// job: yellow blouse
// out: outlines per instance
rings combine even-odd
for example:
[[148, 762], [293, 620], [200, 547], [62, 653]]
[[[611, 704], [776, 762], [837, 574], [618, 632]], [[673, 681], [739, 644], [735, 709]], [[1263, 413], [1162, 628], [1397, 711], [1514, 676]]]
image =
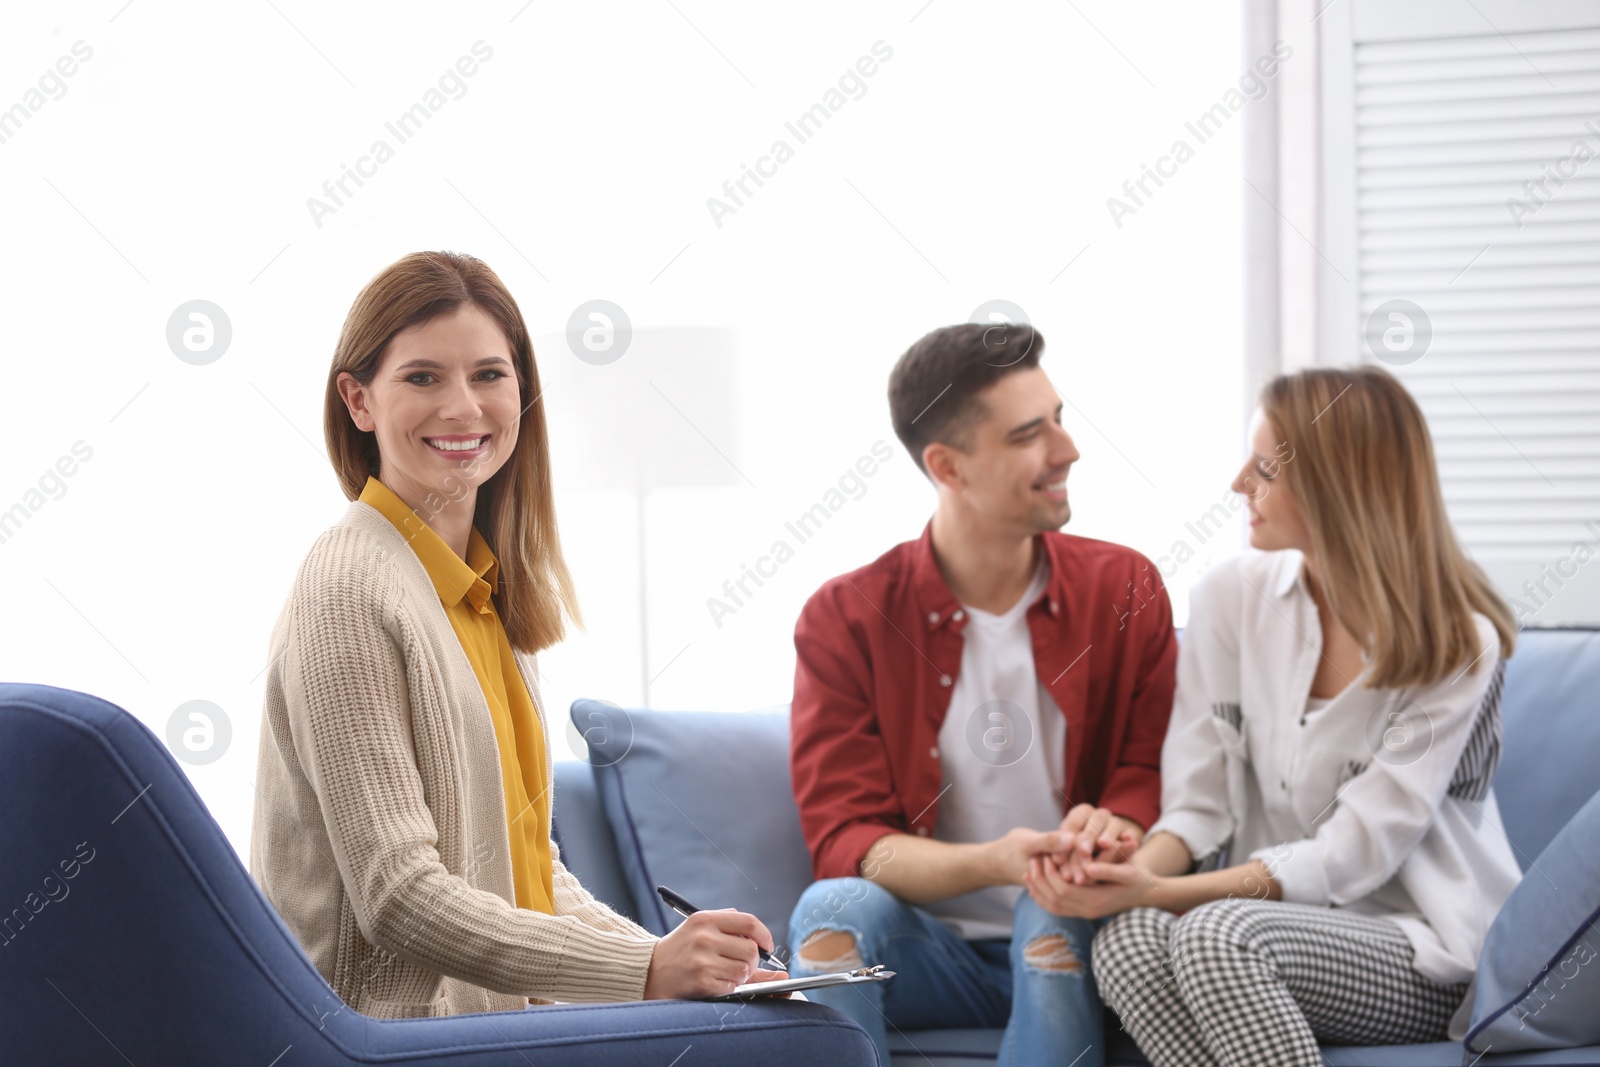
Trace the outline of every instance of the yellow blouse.
[[358, 500], [375, 508], [403, 534], [427, 572], [479, 682], [491, 714], [500, 754], [517, 907], [554, 915], [552, 858], [550, 848], [549, 783], [545, 781], [546, 761], [543, 730], [493, 602], [498, 566], [493, 553], [475, 526], [471, 531], [467, 558], [464, 562], [410, 506], [376, 478], [370, 476]]

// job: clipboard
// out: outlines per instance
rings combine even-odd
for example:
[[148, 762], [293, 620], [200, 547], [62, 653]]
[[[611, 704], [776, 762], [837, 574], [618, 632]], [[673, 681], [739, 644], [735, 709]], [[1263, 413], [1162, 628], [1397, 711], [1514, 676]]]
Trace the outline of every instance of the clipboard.
[[802, 977], [744, 984], [727, 994], [705, 998], [711, 1001], [748, 1001], [772, 994], [820, 988], [844, 984], [857, 984], [867, 982], [885, 981], [894, 977], [896, 972], [887, 970], [881, 965], [854, 970]]

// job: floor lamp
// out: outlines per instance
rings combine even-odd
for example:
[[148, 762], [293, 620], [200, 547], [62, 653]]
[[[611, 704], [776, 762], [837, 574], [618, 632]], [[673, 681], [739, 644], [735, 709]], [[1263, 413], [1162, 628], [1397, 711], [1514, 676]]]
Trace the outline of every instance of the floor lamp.
[[722, 328], [635, 328], [623, 355], [602, 366], [573, 356], [563, 336], [534, 341], [554, 440], [563, 442], [559, 484], [570, 489], [629, 489], [635, 499], [642, 706], [650, 706], [650, 674], [647, 494], [660, 489], [742, 484], [735, 333]]

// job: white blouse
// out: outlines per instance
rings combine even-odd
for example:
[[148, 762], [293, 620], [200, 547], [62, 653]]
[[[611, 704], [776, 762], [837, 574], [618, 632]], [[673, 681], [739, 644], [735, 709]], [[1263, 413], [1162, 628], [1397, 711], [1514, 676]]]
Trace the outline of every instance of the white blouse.
[[1182, 636], [1174, 710], [1162, 753], [1162, 815], [1149, 832], [1172, 832], [1198, 860], [1228, 845], [1232, 864], [1261, 858], [1281, 888], [1284, 900], [1392, 918], [1415, 947], [1414, 969], [1436, 982], [1454, 984], [1472, 977], [1487, 928], [1522, 875], [1502, 826], [1490, 784], [1499, 756], [1501, 732], [1499, 701], [1504, 669], [1496, 632], [1487, 617], [1475, 615], [1482, 653], [1474, 664], [1432, 685], [1390, 690], [1365, 689], [1366, 670], [1320, 709], [1307, 702], [1323, 644], [1317, 608], [1301, 578], [1302, 554], [1290, 551], [1249, 553], [1215, 566], [1191, 591], [1191, 619]]

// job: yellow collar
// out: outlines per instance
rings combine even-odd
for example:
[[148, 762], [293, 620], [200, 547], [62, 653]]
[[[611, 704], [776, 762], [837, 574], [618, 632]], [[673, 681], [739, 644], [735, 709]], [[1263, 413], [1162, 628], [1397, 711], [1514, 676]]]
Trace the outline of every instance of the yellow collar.
[[380, 512], [402, 534], [425, 569], [442, 602], [447, 608], [457, 606], [466, 596], [480, 613], [487, 613], [490, 598], [495, 588], [498, 571], [497, 560], [475, 525], [471, 530], [466, 561], [457, 555], [438, 535], [419, 514], [376, 477], [369, 477], [358, 500]]

